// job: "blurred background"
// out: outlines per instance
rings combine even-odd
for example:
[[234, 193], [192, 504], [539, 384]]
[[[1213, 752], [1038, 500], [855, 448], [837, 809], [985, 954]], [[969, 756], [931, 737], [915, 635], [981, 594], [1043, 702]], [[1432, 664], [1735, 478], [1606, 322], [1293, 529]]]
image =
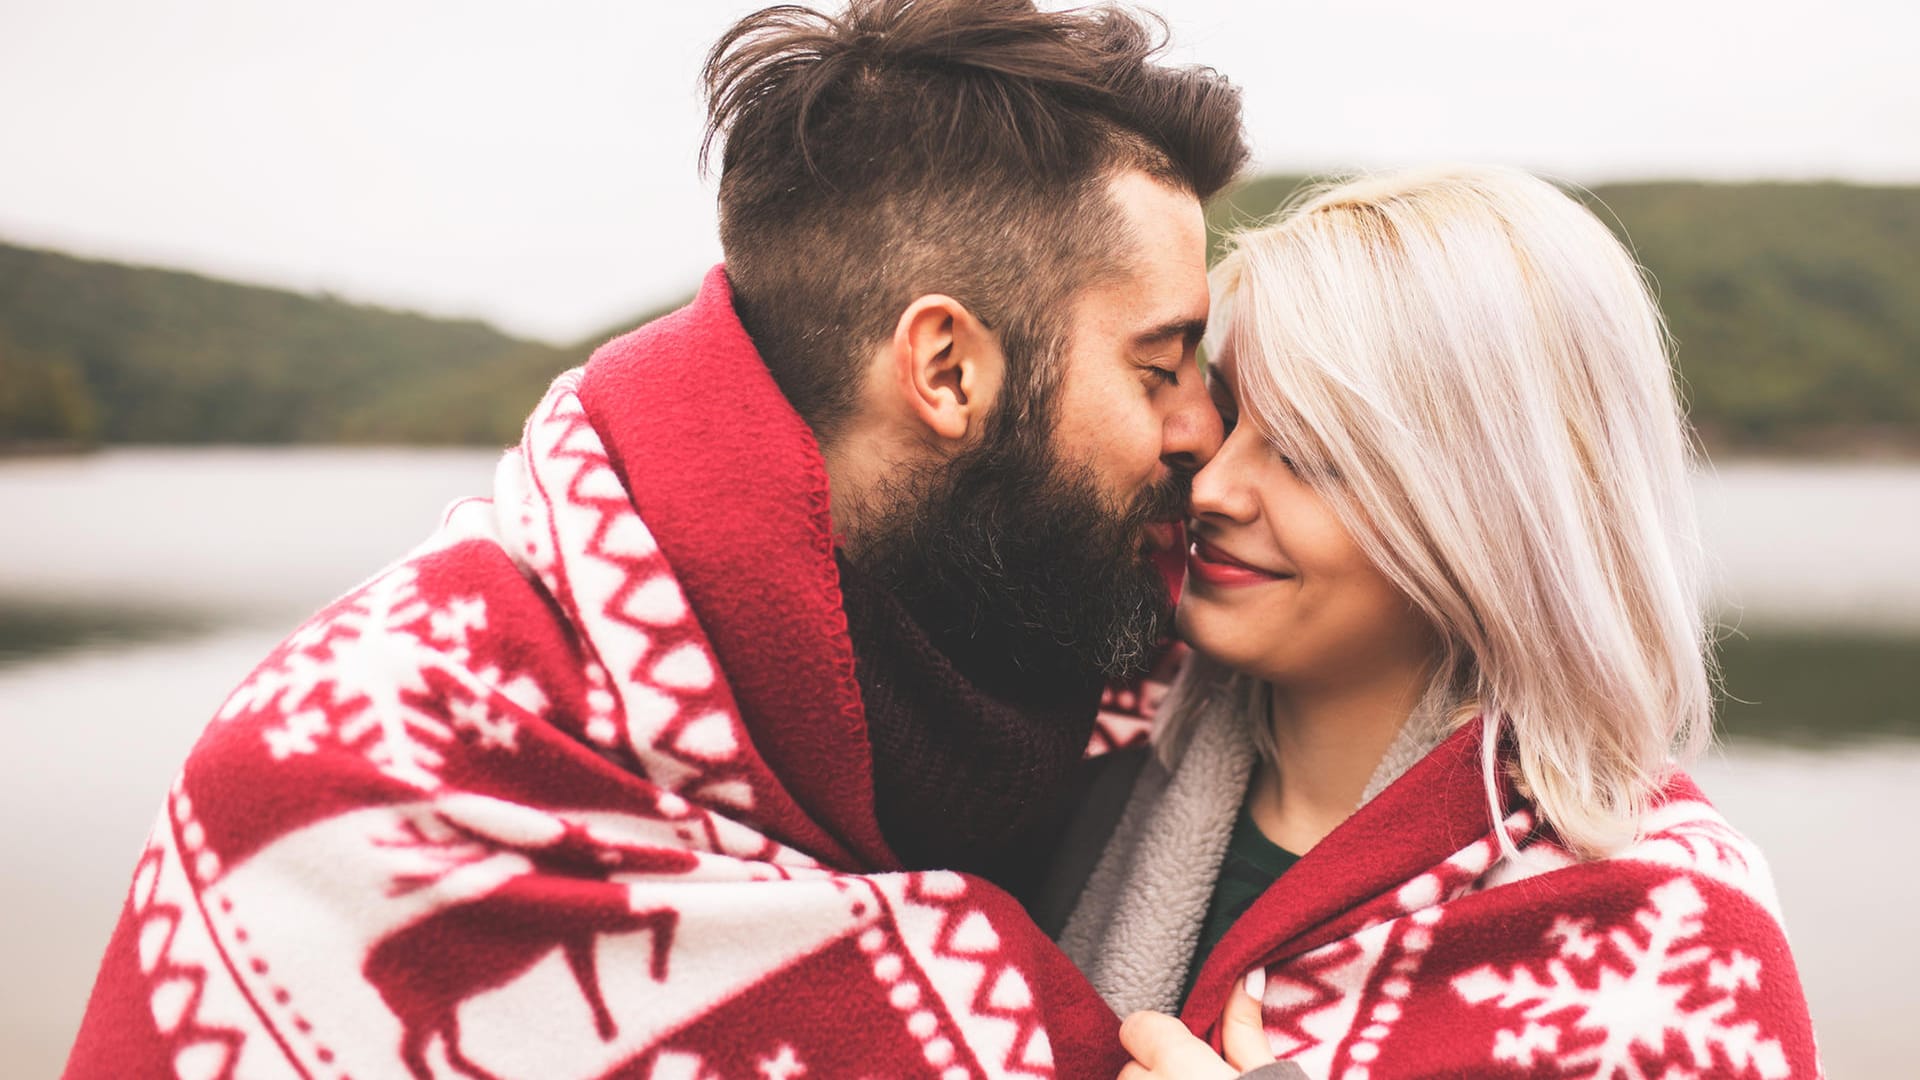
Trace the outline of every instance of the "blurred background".
[[[607, 337], [681, 301], [717, 258], [712, 184], [699, 176], [697, 69], [707, 45], [754, 3], [216, 2], [212, 0], [0, 0], [0, 736], [0, 956], [0, 1058], [10, 1076], [57, 1075], [139, 848], [179, 759], [229, 688], [304, 615], [425, 537], [454, 496], [486, 490], [493, 461], [551, 378]], [[1452, 160], [1512, 163], [1572, 184], [1626, 236], [1659, 286], [1691, 407], [1713, 461], [1697, 488], [1716, 565], [1726, 684], [1720, 745], [1696, 774], [1729, 817], [1768, 851], [1832, 1076], [1908, 1076], [1920, 1053], [1910, 921], [1920, 878], [1904, 829], [1920, 818], [1920, 547], [1920, 80], [1911, 64], [1920, 6], [1852, 0], [1805, 3], [1620, 0], [1601, 8], [1514, 2], [1164, 0], [1178, 59], [1215, 65], [1244, 87], [1258, 176], [1212, 209], [1216, 225], [1265, 213], [1304, 175]]]

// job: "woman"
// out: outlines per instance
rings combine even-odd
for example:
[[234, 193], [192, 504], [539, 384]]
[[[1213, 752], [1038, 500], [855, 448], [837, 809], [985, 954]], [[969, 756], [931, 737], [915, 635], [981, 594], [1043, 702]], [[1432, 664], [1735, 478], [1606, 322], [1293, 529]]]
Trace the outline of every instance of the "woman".
[[1123, 1030], [1135, 1075], [1226, 1076], [1283, 1057], [1287, 1074], [1375, 1080], [1406, 1076], [1816, 1076], [1811, 1025], [1761, 855], [1716, 814], [1679, 766], [1709, 739], [1712, 688], [1699, 547], [1688, 487], [1691, 454], [1656, 309], [1632, 260], [1596, 218], [1548, 184], [1516, 172], [1473, 168], [1360, 180], [1316, 195], [1270, 225], [1242, 235], [1217, 272], [1212, 374], [1224, 414], [1238, 423], [1193, 486], [1193, 544], [1178, 625], [1197, 653], [1168, 697], [1154, 746], [1067, 923], [1061, 942], [1119, 1013], [1176, 1009], [1211, 1049], [1166, 1016], [1134, 1015]]

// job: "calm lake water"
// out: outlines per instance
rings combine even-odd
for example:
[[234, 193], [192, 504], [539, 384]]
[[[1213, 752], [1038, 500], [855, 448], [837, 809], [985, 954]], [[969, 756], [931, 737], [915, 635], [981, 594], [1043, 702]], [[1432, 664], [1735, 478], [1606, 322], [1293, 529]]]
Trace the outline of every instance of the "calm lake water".
[[[7, 1076], [57, 1076], [138, 850], [181, 756], [232, 685], [301, 618], [426, 537], [451, 499], [486, 490], [496, 456], [485, 451], [314, 450], [127, 450], [81, 458], [0, 462], [0, 724], [9, 751], [0, 758], [0, 810], [13, 825], [0, 840], [0, 952], [13, 966], [0, 991], [0, 1058]], [[1913, 554], [1920, 529], [1920, 466], [1734, 463], [1701, 480], [1698, 493], [1719, 578], [1728, 702], [1722, 707], [1724, 742], [1694, 773], [1732, 821], [1764, 847], [1773, 866], [1830, 1076], [1907, 1077], [1920, 1056], [1913, 973], [1920, 968], [1920, 941], [1900, 930], [1920, 903], [1920, 863], [1881, 842], [1920, 818], [1920, 575]]]

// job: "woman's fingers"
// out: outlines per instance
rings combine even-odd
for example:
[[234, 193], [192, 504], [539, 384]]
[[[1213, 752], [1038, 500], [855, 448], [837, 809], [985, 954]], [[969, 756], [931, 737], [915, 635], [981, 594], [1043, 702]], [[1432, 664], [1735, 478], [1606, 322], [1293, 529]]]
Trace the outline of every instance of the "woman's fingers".
[[1230, 1080], [1275, 1061], [1264, 1030], [1261, 1001], [1265, 987], [1265, 968], [1256, 968], [1230, 994], [1221, 1019], [1221, 1037], [1226, 1056], [1224, 1060], [1177, 1019], [1161, 1013], [1142, 1011], [1128, 1016], [1121, 1026], [1120, 1041], [1134, 1060], [1122, 1071], [1118, 1080]]
[[1120, 1034], [1121, 1043], [1135, 1061], [1120, 1074], [1127, 1080], [1146, 1080], [1150, 1077], [1168, 1080], [1233, 1080], [1240, 1072], [1216, 1055], [1206, 1043], [1197, 1038], [1178, 1019], [1161, 1013], [1141, 1011], [1130, 1015], [1122, 1024]]
[[1230, 993], [1222, 1015], [1221, 1032], [1226, 1061], [1240, 1074], [1275, 1062], [1264, 1028], [1261, 1002], [1265, 987], [1265, 968], [1255, 967], [1248, 975], [1245, 981]]
[[1174, 1056], [1182, 1039], [1192, 1039], [1191, 1033], [1176, 1019], [1165, 1014], [1149, 1011], [1139, 1011], [1128, 1016], [1122, 1023], [1120, 1030], [1120, 1042], [1136, 1062], [1151, 1072], [1158, 1072], [1169, 1057]]

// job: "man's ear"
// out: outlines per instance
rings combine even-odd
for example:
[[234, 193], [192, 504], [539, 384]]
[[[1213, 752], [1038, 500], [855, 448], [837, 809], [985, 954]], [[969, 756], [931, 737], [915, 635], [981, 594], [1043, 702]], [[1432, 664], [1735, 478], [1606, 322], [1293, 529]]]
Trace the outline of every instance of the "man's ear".
[[996, 335], [955, 298], [938, 293], [918, 297], [901, 314], [890, 346], [891, 386], [898, 394], [897, 406], [929, 433], [943, 440], [964, 441], [983, 424], [997, 399], [1005, 374], [1005, 359]]

